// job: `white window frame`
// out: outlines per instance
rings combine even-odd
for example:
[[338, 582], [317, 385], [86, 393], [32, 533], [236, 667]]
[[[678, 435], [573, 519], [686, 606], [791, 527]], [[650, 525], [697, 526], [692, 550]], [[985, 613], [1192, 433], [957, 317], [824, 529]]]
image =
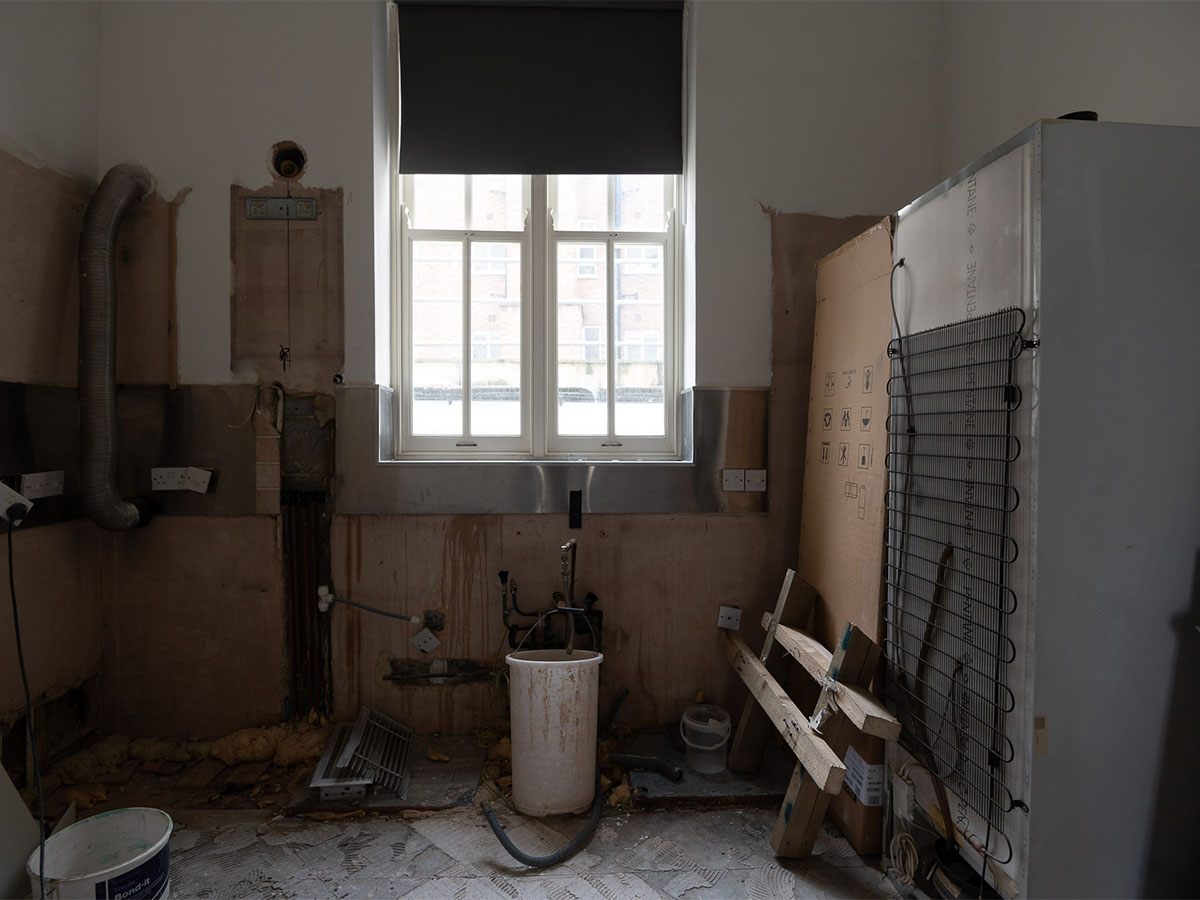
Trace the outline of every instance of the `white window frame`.
[[[525, 230], [489, 231], [474, 229], [413, 229], [409, 204], [413, 195], [413, 175], [397, 176], [400, 265], [397, 280], [393, 359], [400, 427], [396, 431], [396, 459], [486, 460], [491, 459], [652, 460], [681, 458], [677, 419], [682, 370], [683, 309], [679, 217], [682, 177], [664, 177], [665, 231], [651, 232], [618, 231], [601, 227], [594, 230], [556, 231], [553, 224], [554, 176], [525, 176]], [[458, 241], [462, 243], [463, 337], [462, 383], [465, 424], [469, 419], [470, 373], [474, 347], [470, 330], [470, 280], [473, 273], [471, 241], [495, 241], [521, 244], [521, 396], [521, 435], [512, 437], [413, 435], [412, 430], [412, 361], [406, 338], [412, 334], [412, 248], [416, 240]], [[557, 245], [557, 241], [606, 244], [605, 260], [595, 259], [596, 266], [607, 265], [607, 290], [608, 434], [585, 436], [557, 436]], [[615, 331], [615, 245], [633, 243], [661, 246], [664, 287], [663, 365], [664, 435], [644, 437], [615, 434], [615, 388], [617, 337]], [[464, 222], [470, 225], [472, 178], [466, 176]], [[614, 176], [609, 176], [608, 224], [612, 225]]]

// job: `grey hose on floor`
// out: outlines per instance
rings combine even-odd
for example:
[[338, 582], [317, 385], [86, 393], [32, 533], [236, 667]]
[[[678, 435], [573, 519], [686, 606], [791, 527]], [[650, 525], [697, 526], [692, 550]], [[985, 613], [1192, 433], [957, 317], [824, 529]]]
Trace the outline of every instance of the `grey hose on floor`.
[[[535, 868], [547, 868], [565, 861], [575, 855], [589, 840], [599, 823], [603, 806], [603, 792], [601, 786], [601, 771], [598, 759], [596, 773], [594, 801], [589, 819], [579, 833], [562, 848], [554, 853], [541, 857], [531, 856], [518, 849], [505, 832], [487, 801], [483, 802], [482, 807], [491, 828], [510, 855], [525, 865]], [[601, 731], [606, 730], [613, 722], [618, 710], [630, 693], [627, 688], [617, 696], [600, 726]]]
[[599, 766], [596, 773], [595, 794], [590, 816], [581, 831], [559, 850], [546, 856], [539, 857], [526, 854], [517, 847], [507, 835], [489, 804], [485, 800], [483, 807], [488, 823], [506, 850], [518, 861], [525, 865], [535, 868], [548, 868], [570, 859], [587, 843], [598, 825], [603, 807], [603, 793], [601, 786]]
[[152, 512], [150, 503], [142, 498], [122, 501], [117, 490], [115, 475], [116, 437], [116, 301], [115, 256], [117, 232], [130, 205], [150, 191], [153, 182], [148, 172], [138, 165], [117, 165], [106, 174], [88, 206], [79, 243], [79, 272], [80, 278], [78, 388], [80, 423], [80, 493], [85, 511], [97, 525], [116, 532], [147, 524]]

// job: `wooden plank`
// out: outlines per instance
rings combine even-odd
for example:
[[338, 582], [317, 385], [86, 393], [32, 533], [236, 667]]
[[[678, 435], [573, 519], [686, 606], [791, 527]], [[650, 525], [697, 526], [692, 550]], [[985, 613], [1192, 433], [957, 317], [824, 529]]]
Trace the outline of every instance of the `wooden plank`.
[[[771, 726], [768, 718], [753, 698], [747, 698], [736, 726], [727, 759], [727, 766], [735, 772], [752, 773], [758, 772]], [[815, 590], [802, 579], [796, 579], [794, 570], [788, 569], [773, 613], [764, 613], [764, 621], [800, 626], [806, 625], [816, 598]], [[775, 647], [772, 628], [767, 624], [767, 635], [760, 658], [776, 681], [786, 681], [789, 661], [789, 655]]]
[[[858, 730], [867, 735], [879, 737], [889, 741], [898, 740], [901, 728], [900, 723], [870, 691], [842, 683], [842, 687], [837, 696], [838, 705]], [[823, 678], [832, 660], [832, 654], [813, 637], [797, 629], [779, 625], [776, 631], [776, 642], [816, 678]], [[765, 614], [762, 622], [768, 622]]]
[[[774, 828], [771, 840], [772, 847], [777, 856], [802, 857], [810, 855], [832, 798], [828, 793], [814, 791], [806, 784], [808, 780], [798, 764], [795, 770]], [[829, 667], [823, 679], [844, 679], [847, 685], [861, 687], [869, 686], [878, 658], [878, 646], [853, 624], [847, 623], [841, 639], [831, 655]], [[845, 713], [836, 708], [824, 721], [822, 731], [828, 747], [840, 760], [845, 756], [855, 729]], [[816, 707], [818, 714], [823, 708], [832, 690], [826, 686]]]
[[826, 793], [837, 793], [845, 777], [845, 767], [841, 760], [829, 747], [823, 739], [812, 731], [806, 718], [762, 663], [737, 635], [726, 632], [724, 651], [731, 664], [782, 736], [812, 780]]
[[822, 822], [833, 796], [820, 790], [813, 780], [805, 777], [804, 769], [798, 764], [794, 769], [770, 839], [772, 850], [776, 856], [784, 858], [800, 858], [811, 854], [812, 846], [804, 847], [805, 836], [815, 832]]

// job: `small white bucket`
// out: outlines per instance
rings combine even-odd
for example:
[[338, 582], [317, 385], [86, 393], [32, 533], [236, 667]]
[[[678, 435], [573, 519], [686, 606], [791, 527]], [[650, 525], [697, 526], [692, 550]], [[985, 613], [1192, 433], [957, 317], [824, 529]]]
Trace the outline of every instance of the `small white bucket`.
[[[47, 839], [45, 843], [46, 898], [107, 898], [111, 900], [156, 900], [169, 898], [169, 840], [173, 825], [169, 814], [153, 808], [137, 807], [110, 811], [79, 821]], [[27, 863], [33, 897], [40, 897], [39, 850], [35, 848]]]
[[714, 705], [702, 704], [690, 707], [685, 711], [680, 724], [681, 735], [687, 747], [686, 760], [689, 768], [702, 774], [718, 774], [726, 769], [726, 747], [731, 731], [731, 721], [729, 713], [725, 709]]

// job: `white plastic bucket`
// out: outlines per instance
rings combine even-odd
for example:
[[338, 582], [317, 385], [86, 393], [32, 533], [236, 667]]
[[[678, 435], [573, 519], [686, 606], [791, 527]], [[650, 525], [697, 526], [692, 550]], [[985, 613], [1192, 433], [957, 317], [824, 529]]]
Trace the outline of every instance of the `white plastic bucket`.
[[712, 774], [723, 772], [726, 767], [726, 747], [731, 731], [731, 721], [729, 713], [725, 709], [714, 705], [702, 704], [690, 707], [685, 711], [680, 724], [681, 735], [687, 748], [686, 759], [689, 768], [699, 773]]
[[[169, 840], [173, 825], [169, 814], [153, 808], [137, 807], [110, 811], [82, 820], [51, 836], [45, 843], [46, 898], [107, 898], [111, 900], [156, 900], [169, 897]], [[33, 897], [40, 897], [39, 850], [35, 848], [27, 863]]]
[[574, 813], [587, 809], [593, 801], [595, 789], [599, 667], [604, 655], [591, 651], [535, 650], [514, 652], [506, 657], [510, 670], [510, 686], [513, 801], [519, 812], [532, 816]]

